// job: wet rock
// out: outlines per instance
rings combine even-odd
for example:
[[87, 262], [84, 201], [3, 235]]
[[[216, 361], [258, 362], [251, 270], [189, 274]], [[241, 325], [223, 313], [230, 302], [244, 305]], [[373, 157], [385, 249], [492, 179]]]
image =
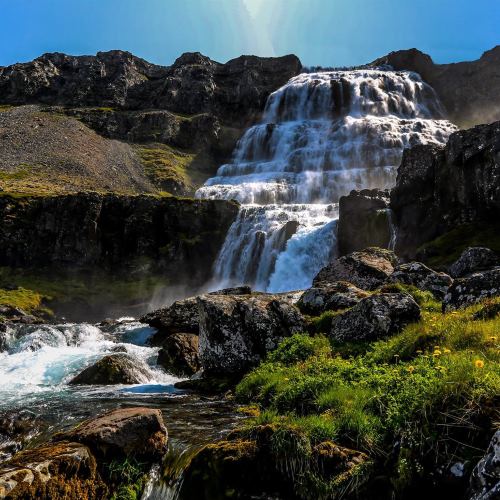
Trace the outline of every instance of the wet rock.
[[500, 429], [494, 435], [491, 441], [485, 456], [481, 459], [472, 472], [470, 483], [470, 500], [492, 500], [500, 498]]
[[258, 364], [266, 354], [276, 348], [282, 339], [294, 333], [302, 331], [304, 327], [304, 320], [298, 309], [287, 300], [277, 295], [257, 294], [252, 296], [205, 295], [198, 297], [200, 320], [199, 354], [202, 367], [208, 373], [241, 373]]
[[330, 310], [334, 311], [349, 308], [355, 305], [363, 298], [369, 295], [367, 292], [345, 281], [340, 281], [329, 284], [323, 286], [313, 287], [305, 291], [301, 296], [297, 304], [302, 313], [314, 316], [319, 315], [325, 311]]
[[44, 499], [63, 500], [99, 500], [108, 496], [108, 490], [97, 470], [96, 461], [88, 448], [82, 444], [66, 441], [57, 443], [45, 445], [37, 448], [21, 452], [0, 467], [0, 497], [14, 500], [39, 498]]
[[152, 463], [162, 458], [167, 448], [168, 434], [160, 409], [140, 407], [133, 407], [114, 410], [96, 418], [88, 420], [79, 425], [73, 430], [57, 436], [58, 439], [73, 441], [87, 445], [97, 457], [103, 457], [107, 459], [116, 458], [132, 457]]
[[15, 453], [21, 450], [26, 443], [40, 432], [42, 424], [39, 420], [38, 416], [31, 411], [27, 410], [14, 410], [1, 413], [0, 420], [0, 462], [7, 460]]
[[381, 293], [364, 298], [356, 305], [347, 311], [336, 316], [332, 320], [330, 336], [337, 341], [373, 341], [400, 332], [407, 324], [418, 321], [420, 317], [420, 308], [409, 294], [393, 293]]
[[453, 281], [451, 277], [444, 273], [432, 270], [422, 263], [418, 262], [412, 262], [398, 265], [388, 279], [388, 283], [400, 283], [417, 287], [418, 289], [431, 292], [437, 299], [442, 300]]
[[496, 253], [489, 249], [484, 247], [468, 247], [461, 255], [450, 267], [449, 271], [451, 276], [455, 278], [462, 277], [475, 272], [485, 270], [497, 266], [500, 262], [500, 260]]
[[373, 246], [387, 248], [391, 238], [391, 230], [389, 216], [389, 192], [377, 189], [358, 191], [354, 190], [347, 196], [341, 197], [339, 201], [339, 217], [337, 229], [337, 239], [338, 251], [341, 256]]
[[487, 271], [475, 273], [467, 277], [454, 280], [453, 284], [449, 289], [443, 301], [443, 310], [450, 310], [465, 307], [481, 301], [486, 298], [500, 296], [500, 266]]
[[112, 354], [105, 357], [85, 369], [71, 380], [68, 384], [75, 385], [102, 385], [125, 384], [136, 384], [148, 382], [151, 378], [151, 373], [144, 362], [127, 354]]
[[167, 372], [177, 376], [190, 376], [197, 372], [201, 367], [198, 354], [198, 335], [190, 333], [176, 333], [168, 336], [163, 342], [162, 347], [158, 354], [158, 358], [157, 363], [164, 368]]
[[329, 283], [333, 283], [339, 281], [347, 281], [360, 288], [366, 290], [373, 290], [379, 287], [393, 272], [398, 261], [396, 256], [392, 251], [375, 247], [371, 247], [359, 252], [354, 252], [348, 255], [336, 259], [321, 270], [313, 281], [313, 287], [319, 287]]

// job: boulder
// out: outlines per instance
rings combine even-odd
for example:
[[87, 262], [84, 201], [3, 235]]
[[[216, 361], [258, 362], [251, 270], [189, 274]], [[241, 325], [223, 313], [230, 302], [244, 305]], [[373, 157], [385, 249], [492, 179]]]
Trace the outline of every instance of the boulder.
[[367, 292], [345, 281], [341, 281], [328, 284], [323, 286], [313, 287], [303, 292], [297, 304], [302, 313], [313, 316], [317, 316], [328, 310], [334, 311], [351, 307], [358, 303], [363, 298], [369, 295]]
[[151, 373], [146, 364], [140, 360], [129, 355], [120, 353], [106, 356], [84, 370], [73, 378], [69, 383], [72, 385], [102, 385], [125, 384], [138, 384], [148, 382], [151, 378]]
[[465, 249], [461, 255], [450, 267], [449, 271], [451, 276], [455, 278], [462, 277], [475, 272], [485, 270], [493, 267], [499, 265], [500, 261], [497, 254], [488, 248], [482, 247], [470, 247]]
[[336, 316], [332, 319], [331, 336], [334, 340], [342, 342], [357, 341], [373, 341], [399, 332], [408, 324], [420, 320], [420, 308], [410, 295], [399, 293], [381, 293], [364, 298], [356, 305], [347, 311]]
[[108, 496], [108, 490], [98, 473], [96, 461], [88, 448], [82, 444], [63, 441], [20, 452], [7, 462], [3, 463], [0, 469], [0, 498], [7, 498], [12, 500], [31, 499], [37, 498], [59, 500], [99, 500]]
[[342, 196], [339, 201], [339, 216], [337, 230], [337, 243], [340, 256], [374, 246], [388, 248], [391, 238], [391, 224], [389, 208], [389, 192], [378, 189], [366, 189], [359, 191], [354, 190], [347, 196]]
[[450, 310], [469, 306], [486, 298], [491, 297], [500, 296], [500, 266], [487, 271], [475, 273], [467, 277], [455, 279], [452, 285], [449, 289], [443, 301], [443, 310]]
[[437, 299], [442, 300], [453, 281], [451, 277], [444, 273], [432, 270], [422, 263], [418, 262], [411, 262], [398, 265], [388, 279], [388, 283], [400, 283], [417, 287], [418, 289], [431, 292]]
[[201, 367], [198, 354], [198, 335], [190, 333], [176, 333], [168, 336], [163, 342], [162, 347], [158, 354], [158, 358], [157, 363], [170, 373], [177, 376], [190, 376], [197, 372]]
[[469, 496], [470, 500], [492, 500], [500, 498], [500, 429], [494, 435], [492, 439], [485, 455], [478, 463], [474, 469], [471, 476]]
[[202, 366], [206, 373], [224, 374], [241, 373], [256, 365], [285, 338], [304, 329], [304, 319], [299, 311], [290, 301], [280, 295], [262, 294], [248, 296], [204, 295], [198, 297], [200, 320], [199, 357]]
[[124, 408], [111, 411], [99, 417], [85, 421], [69, 432], [57, 435], [56, 439], [81, 443], [89, 447], [96, 457], [102, 457], [108, 460], [116, 458], [134, 457], [151, 463], [161, 459], [167, 450], [168, 433], [160, 409], [138, 407]]
[[375, 247], [371, 247], [361, 251], [352, 253], [336, 259], [321, 270], [313, 280], [313, 287], [318, 287], [333, 283], [340, 281], [347, 281], [360, 288], [366, 290], [374, 290], [384, 283], [393, 272], [398, 260], [396, 256], [392, 251]]

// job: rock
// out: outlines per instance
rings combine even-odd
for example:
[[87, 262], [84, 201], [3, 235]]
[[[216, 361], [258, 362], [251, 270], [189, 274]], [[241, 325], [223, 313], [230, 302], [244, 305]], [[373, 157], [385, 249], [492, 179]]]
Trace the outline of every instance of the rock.
[[359, 341], [373, 341], [400, 332], [407, 324], [418, 321], [420, 317], [420, 308], [410, 295], [398, 293], [381, 293], [364, 298], [356, 305], [347, 311], [336, 316], [332, 320], [332, 325], [330, 335], [333, 339], [340, 342]]
[[313, 280], [313, 287], [319, 287], [329, 283], [333, 283], [339, 281], [347, 281], [360, 288], [366, 290], [373, 290], [379, 287], [392, 273], [397, 262], [397, 256], [391, 251], [375, 247], [371, 247], [359, 252], [355, 252], [337, 259], [322, 269]]
[[444, 311], [465, 307], [481, 301], [486, 298], [500, 296], [500, 266], [488, 271], [475, 273], [468, 277], [455, 279], [452, 285], [449, 289], [443, 301], [443, 309]]
[[[462, 130], [451, 135], [446, 146], [424, 145], [416, 146], [405, 151], [399, 168], [395, 187], [391, 192], [391, 206], [397, 231], [395, 250], [400, 257], [412, 259], [422, 245], [446, 233], [468, 224], [473, 237], [475, 227], [481, 224], [497, 225], [500, 212], [500, 121], [487, 125], [481, 125], [468, 130]], [[422, 254], [421, 259], [432, 255]]]
[[198, 354], [198, 335], [190, 333], [174, 333], [166, 338], [163, 342], [162, 347], [159, 352], [157, 363], [164, 368], [167, 372], [177, 376], [190, 376], [197, 372], [201, 367]]
[[398, 265], [388, 279], [388, 283], [400, 283], [417, 287], [418, 289], [431, 292], [437, 299], [442, 300], [453, 281], [451, 277], [444, 273], [434, 271], [423, 264], [419, 262], [412, 262]]
[[450, 275], [455, 278], [462, 277], [475, 272], [485, 270], [491, 268], [500, 264], [500, 260], [496, 253], [487, 248], [481, 247], [470, 247], [465, 249], [461, 255], [450, 267]]
[[418, 72], [425, 81], [431, 85], [438, 95], [446, 110], [447, 117], [462, 128], [484, 123], [489, 123], [500, 119], [500, 110], [497, 104], [497, 97], [500, 93], [500, 45], [483, 53], [480, 59], [472, 61], [446, 64], [435, 64], [428, 55], [416, 49], [402, 50], [393, 52], [371, 63], [376, 66], [389, 65], [398, 70], [408, 70]]
[[201, 295], [198, 299], [200, 323], [199, 353], [201, 364], [205, 372], [219, 374], [242, 373], [259, 363], [267, 353], [275, 349], [282, 339], [304, 329], [304, 320], [297, 308], [284, 298], [277, 295], [258, 294], [251, 296]]
[[373, 246], [377, 247], [388, 248], [391, 238], [391, 228], [389, 212], [389, 192], [377, 189], [367, 189], [360, 191], [353, 190], [348, 196], [342, 196], [339, 201], [339, 216], [337, 230], [337, 242], [339, 254], [341, 256]]
[[161, 459], [167, 450], [168, 433], [164, 423], [161, 411], [157, 409], [141, 407], [133, 407], [131, 408], [123, 408], [111, 411], [99, 417], [85, 421], [69, 432], [57, 435], [57, 439], [73, 441], [87, 445], [97, 457], [106, 459], [132, 457], [152, 463]]
[[367, 292], [345, 281], [341, 281], [328, 284], [323, 286], [313, 287], [305, 291], [301, 296], [297, 304], [302, 313], [313, 316], [317, 316], [325, 311], [330, 310], [334, 311], [349, 308], [355, 305], [363, 298], [369, 295]]
[[102, 385], [125, 384], [138, 384], [148, 382], [151, 378], [151, 373], [145, 363], [127, 354], [112, 354], [105, 357], [95, 363], [82, 371], [69, 382], [70, 385]]
[[485, 456], [477, 464], [472, 473], [470, 483], [469, 500], [492, 500], [500, 498], [500, 429], [493, 436]]
[[63, 441], [58, 443], [45, 445], [33, 449], [20, 452], [0, 467], [0, 497], [15, 500], [38, 498], [43, 499], [64, 500], [99, 500], [108, 496], [108, 490], [98, 473], [96, 461], [87, 447], [81, 444]]

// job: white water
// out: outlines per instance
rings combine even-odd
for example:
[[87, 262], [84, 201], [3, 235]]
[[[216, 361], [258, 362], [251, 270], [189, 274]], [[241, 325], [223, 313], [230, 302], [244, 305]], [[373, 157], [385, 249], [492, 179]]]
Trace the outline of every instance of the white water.
[[[358, 70], [300, 74], [270, 96], [261, 123], [248, 129], [237, 145], [232, 162], [219, 168], [216, 176], [210, 179], [196, 192], [199, 198], [236, 199], [243, 204], [239, 217], [230, 230], [215, 267], [214, 287], [248, 284], [259, 290], [285, 291], [309, 286], [314, 276], [334, 255], [337, 211], [335, 204], [353, 189], [392, 188], [403, 150], [416, 144], [445, 143], [454, 126], [443, 118], [441, 106], [433, 90], [414, 73], [372, 70]], [[296, 229], [293, 221], [300, 223]]]
[[[0, 407], [23, 406], [28, 402], [45, 395], [70, 391], [69, 381], [84, 369], [106, 355], [124, 351], [136, 358], [141, 366], [146, 366], [149, 376], [143, 375], [140, 385], [128, 386], [114, 386], [100, 387], [98, 391], [164, 392], [178, 380], [155, 366], [158, 348], [146, 347], [144, 343], [154, 330], [137, 322], [124, 322], [113, 329], [112, 333], [106, 333], [96, 326], [85, 324], [77, 324], [22, 326], [11, 327], [4, 335], [6, 351], [0, 353]], [[90, 386], [82, 391], [92, 391], [96, 388]]]

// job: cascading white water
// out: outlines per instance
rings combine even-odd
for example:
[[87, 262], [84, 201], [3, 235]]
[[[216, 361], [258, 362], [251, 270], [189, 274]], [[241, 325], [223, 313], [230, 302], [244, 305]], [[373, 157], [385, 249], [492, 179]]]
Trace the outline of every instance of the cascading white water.
[[392, 187], [404, 148], [423, 143], [445, 143], [454, 126], [443, 118], [443, 113], [435, 92], [414, 73], [369, 69], [300, 74], [270, 96], [261, 123], [248, 129], [238, 144], [231, 163], [221, 166], [216, 173], [196, 194], [200, 198], [235, 199], [243, 204], [238, 218], [231, 228], [215, 267], [215, 286], [251, 285], [257, 290], [284, 291], [307, 287], [321, 267], [329, 261], [334, 250], [338, 199], [353, 189]]

